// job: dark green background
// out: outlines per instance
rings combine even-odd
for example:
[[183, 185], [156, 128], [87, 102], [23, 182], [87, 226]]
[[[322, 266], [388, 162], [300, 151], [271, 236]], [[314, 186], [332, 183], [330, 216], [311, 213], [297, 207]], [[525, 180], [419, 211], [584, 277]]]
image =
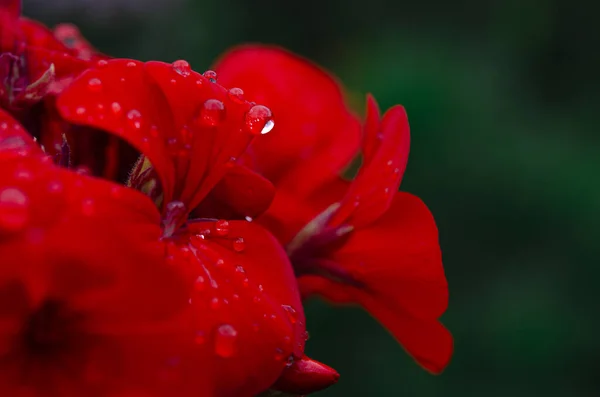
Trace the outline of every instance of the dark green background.
[[200, 72], [208, 68], [217, 55], [233, 45], [249, 41], [281, 44], [324, 65], [340, 77], [358, 105], [368, 90], [374, 94], [384, 109], [399, 102], [407, 107], [412, 131], [411, 157], [402, 189], [419, 195], [430, 207], [438, 222], [451, 296], [449, 309], [443, 319], [455, 336], [455, 357], [444, 375], [434, 378], [417, 367], [374, 320], [355, 308], [335, 309], [316, 301], [307, 305], [310, 335], [308, 354], [340, 370], [341, 382], [318, 396], [484, 396], [488, 397], [551, 396], [598, 396], [600, 359], [598, 279], [600, 248], [597, 229], [600, 224], [600, 136], [598, 129], [600, 36], [594, 27], [600, 11], [599, 2], [534, 0], [530, 1], [436, 0], [415, 1], [263, 0], [179, 1], [162, 9], [130, 12], [125, 7], [100, 17], [81, 2], [52, 11], [37, 7], [27, 1], [25, 13], [51, 24], [62, 21], [77, 22], [86, 36], [103, 51], [115, 56], [172, 61], [184, 57]]

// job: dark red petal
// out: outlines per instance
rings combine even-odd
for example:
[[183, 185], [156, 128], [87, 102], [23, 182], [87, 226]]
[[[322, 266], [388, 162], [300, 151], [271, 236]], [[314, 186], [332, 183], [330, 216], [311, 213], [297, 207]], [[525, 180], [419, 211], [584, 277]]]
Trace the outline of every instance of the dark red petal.
[[436, 321], [446, 309], [448, 302], [448, 289], [441, 258], [437, 228], [430, 212], [420, 199], [407, 193], [399, 192], [394, 196], [390, 209], [375, 222], [352, 232], [345, 245], [331, 255], [331, 259], [355, 280], [365, 285], [358, 288], [313, 276], [301, 278], [299, 282], [304, 297], [310, 293], [318, 293], [333, 301], [359, 303], [388, 328], [409, 353], [423, 366], [433, 372], [439, 372], [448, 364], [452, 351], [452, 340], [450, 334]]
[[275, 384], [272, 389], [294, 394], [306, 394], [313, 393], [326, 388], [336, 383], [339, 378], [339, 374], [333, 368], [304, 356], [300, 359], [296, 360], [287, 367]]
[[204, 362], [200, 368], [193, 369], [196, 377], [202, 377], [209, 390], [216, 390], [215, 395], [232, 396], [253, 396], [269, 387], [279, 376], [291, 355], [302, 356], [304, 345], [304, 315], [292, 270], [285, 253], [273, 237], [265, 230], [253, 223], [243, 221], [190, 223], [185, 234], [174, 237], [174, 244], [167, 247], [171, 262], [186, 274], [191, 286], [190, 307], [194, 315], [192, 327], [197, 338], [197, 362]]
[[11, 17], [16, 19], [20, 16], [21, 12], [21, 0], [0, 0], [0, 10], [7, 12]]
[[[376, 123], [372, 120], [367, 120], [366, 126], [368, 135], [365, 137], [366, 157], [365, 165], [361, 167], [358, 174], [350, 186], [343, 201], [340, 209], [331, 222], [332, 225], [347, 224], [357, 227], [367, 225], [381, 216], [388, 208], [400, 184], [407, 164], [410, 144], [410, 132], [407, 116], [403, 107], [398, 105], [390, 109], [386, 112], [378, 129], [373, 128]], [[379, 117], [375, 112], [375, 103], [369, 99], [368, 105], [369, 109], [367, 113], [370, 118]]]
[[219, 81], [229, 87], [242, 87], [246, 99], [259, 102], [270, 107], [274, 114], [275, 126], [269, 135], [253, 143], [244, 159], [249, 165], [272, 181], [280, 189], [288, 189], [296, 194], [305, 195], [316, 189], [325, 182], [338, 175], [356, 153], [359, 143], [360, 128], [357, 118], [348, 111], [338, 82], [326, 72], [304, 59], [279, 48], [262, 46], [244, 46], [227, 53], [217, 64], [215, 68], [219, 75]]
[[267, 179], [245, 167], [240, 165], [234, 165], [217, 184], [207, 197], [192, 214], [192, 217], [203, 218], [243, 219], [249, 217], [253, 219], [266, 211], [269, 207], [275, 194], [275, 188]]
[[[44, 394], [72, 396], [81, 395], [105, 395], [126, 387], [155, 392], [157, 397], [171, 396], [171, 389], [183, 396], [202, 395], [201, 387], [187, 388], [193, 381], [168, 378], [173, 358], [190, 350], [190, 343], [184, 346], [177, 329], [182, 327], [176, 320], [188, 309], [185, 280], [180, 273], [164, 262], [164, 246], [160, 243], [159, 215], [153, 204], [139, 192], [102, 181], [88, 178], [48, 164], [41, 158], [26, 157], [22, 158], [1, 158], [0, 163], [0, 253], [3, 262], [0, 271], [0, 289], [21, 301], [10, 301], [10, 305], [23, 305], [23, 311], [6, 312], [7, 300], [0, 303], [0, 346], [11, 346], [0, 353], [18, 359], [0, 360], [0, 390], [16, 396], [25, 368], [19, 367], [20, 359], [27, 363], [27, 380], [35, 396]], [[68, 343], [73, 350], [65, 350], [49, 364], [35, 358], [35, 350], [14, 341], [30, 316], [48, 302], [59, 302], [72, 315], [85, 321], [81, 323], [68, 323], [78, 328]], [[14, 286], [22, 290], [18, 295]]]

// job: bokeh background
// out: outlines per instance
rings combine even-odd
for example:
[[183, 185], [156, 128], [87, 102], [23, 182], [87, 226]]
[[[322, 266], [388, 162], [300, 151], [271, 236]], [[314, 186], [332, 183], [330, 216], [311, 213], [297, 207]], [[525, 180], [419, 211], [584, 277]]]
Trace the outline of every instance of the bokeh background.
[[231, 46], [245, 42], [277, 43], [316, 61], [336, 74], [345, 83], [352, 103], [362, 107], [365, 92], [373, 92], [383, 109], [399, 102], [408, 109], [412, 132], [411, 156], [402, 189], [419, 195], [430, 207], [438, 222], [451, 294], [450, 307], [443, 320], [454, 333], [456, 354], [444, 375], [435, 378], [418, 368], [384, 330], [366, 314], [355, 308], [336, 309], [315, 300], [307, 306], [310, 336], [308, 354], [340, 370], [341, 383], [317, 396], [445, 396], [526, 397], [539, 396], [591, 397], [600, 395], [600, 295], [597, 291], [600, 274], [600, 136], [597, 116], [600, 94], [600, 34], [595, 28], [600, 10], [600, 3], [581, 0], [443, 0], [397, 1], [308, 0], [289, 2], [277, 0], [25, 0], [25, 14], [51, 24], [68, 21], [78, 23], [85, 36], [101, 50], [114, 56], [170, 61], [185, 58], [199, 71], [207, 70], [217, 56]]

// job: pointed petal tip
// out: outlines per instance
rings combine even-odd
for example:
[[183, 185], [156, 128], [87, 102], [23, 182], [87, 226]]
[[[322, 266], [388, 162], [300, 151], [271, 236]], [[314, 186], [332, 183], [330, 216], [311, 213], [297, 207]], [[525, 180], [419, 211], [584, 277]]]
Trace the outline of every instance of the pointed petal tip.
[[290, 366], [286, 368], [274, 386], [273, 389], [293, 394], [307, 394], [322, 390], [338, 382], [340, 376], [338, 372], [332, 368], [320, 362], [313, 360], [304, 355], [301, 359], [297, 360]]

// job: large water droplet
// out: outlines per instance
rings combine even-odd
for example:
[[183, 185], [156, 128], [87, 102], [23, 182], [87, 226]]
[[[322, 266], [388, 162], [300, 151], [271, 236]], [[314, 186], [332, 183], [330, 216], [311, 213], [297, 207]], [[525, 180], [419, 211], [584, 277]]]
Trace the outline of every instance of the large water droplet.
[[89, 90], [93, 92], [97, 92], [101, 91], [102, 87], [102, 83], [100, 79], [98, 78], [90, 78], [88, 82], [88, 86]]
[[274, 126], [271, 110], [267, 107], [262, 105], [255, 105], [248, 111], [245, 117], [245, 124], [246, 130], [252, 134], [257, 135], [262, 134], [266, 134], [271, 131]]
[[178, 60], [174, 62], [173, 61], [172, 66], [175, 72], [176, 72], [182, 76], [186, 77], [190, 75], [191, 73], [191, 69], [190, 65], [187, 61], [183, 60]]
[[0, 230], [14, 231], [18, 231], [24, 228], [28, 223], [30, 215], [29, 211], [30, 203], [28, 198], [24, 192], [17, 188], [8, 187], [0, 191]]
[[203, 76], [208, 79], [212, 82], [215, 83], [217, 80], [217, 74], [216, 72], [211, 70], [208, 70], [203, 73]]
[[199, 125], [213, 127], [218, 125], [222, 122], [225, 117], [225, 108], [224, 103], [216, 99], [207, 99], [202, 106], [197, 117], [194, 122]]
[[142, 125], [142, 116], [140, 112], [136, 109], [132, 109], [127, 113], [126, 118], [127, 116], [127, 122], [130, 127], [134, 129], [140, 129]]
[[246, 245], [244, 240], [242, 237], [238, 237], [240, 238], [235, 239], [232, 244], [233, 245], [233, 249], [237, 252], [241, 252], [244, 251]]
[[215, 233], [219, 236], [226, 236], [229, 232], [229, 222], [225, 220], [219, 220], [215, 222]]
[[233, 87], [235, 88], [231, 88], [228, 92], [228, 95], [231, 100], [236, 103], [240, 103], [240, 104], [244, 102], [244, 93], [242, 89], [241, 88]]
[[237, 331], [232, 325], [227, 324], [223, 324], [217, 328], [215, 336], [215, 344], [214, 349], [216, 354], [221, 357], [225, 358], [232, 357], [235, 353], [236, 349]]

